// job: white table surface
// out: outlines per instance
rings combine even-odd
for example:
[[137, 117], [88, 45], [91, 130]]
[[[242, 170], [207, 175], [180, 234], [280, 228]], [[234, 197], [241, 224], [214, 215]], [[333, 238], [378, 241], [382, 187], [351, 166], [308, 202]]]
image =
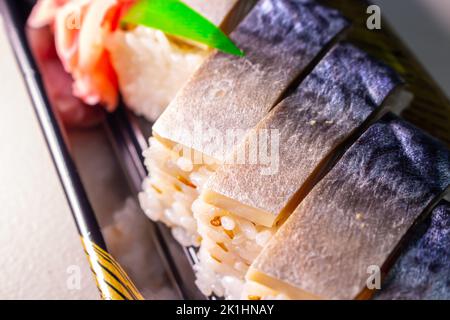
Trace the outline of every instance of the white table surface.
[[[33, 110], [24, 84], [5, 35], [2, 23], [0, 26], [0, 182], [0, 299], [98, 299], [99, 295], [91, 274], [66, 200]], [[67, 284], [73, 268], [79, 268], [81, 279], [79, 288], [69, 288]]]

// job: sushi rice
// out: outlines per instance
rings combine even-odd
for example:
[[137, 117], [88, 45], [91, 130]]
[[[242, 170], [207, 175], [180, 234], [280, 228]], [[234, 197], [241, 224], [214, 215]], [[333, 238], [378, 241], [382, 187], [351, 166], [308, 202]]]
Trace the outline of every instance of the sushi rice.
[[155, 137], [151, 137], [149, 142], [151, 146], [144, 152], [145, 164], [150, 174], [143, 182], [143, 191], [139, 195], [139, 199], [141, 206], [148, 217], [154, 221], [160, 221], [172, 228], [173, 235], [178, 242], [185, 246], [198, 246], [201, 240], [197, 231], [197, 224], [192, 213], [191, 206], [194, 201], [200, 194], [200, 190], [208, 178], [213, 172], [213, 168], [207, 165], [193, 165], [191, 160], [182, 156], [179, 152], [177, 152], [165, 145]]
[[198, 231], [202, 239], [198, 257], [200, 262], [194, 267], [197, 278], [196, 284], [205, 296], [213, 293], [218, 296], [224, 296], [228, 299], [240, 299], [244, 283], [244, 277], [249, 267], [275, 232], [277, 227], [270, 228], [255, 224], [247, 219], [239, 217], [232, 213], [206, 203], [200, 197], [192, 204], [192, 210], [198, 226]]

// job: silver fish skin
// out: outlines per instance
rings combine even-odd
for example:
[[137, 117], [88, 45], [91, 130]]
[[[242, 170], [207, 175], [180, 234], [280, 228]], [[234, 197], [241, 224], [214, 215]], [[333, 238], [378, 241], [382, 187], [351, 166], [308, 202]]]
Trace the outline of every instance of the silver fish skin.
[[[216, 136], [225, 137], [228, 130], [247, 130], [254, 127], [279, 100], [290, 84], [299, 77], [337, 35], [350, 25], [337, 11], [323, 7], [312, 1], [286, 0], [260, 0], [229, 37], [246, 53], [243, 58], [219, 52], [213, 53], [180, 91], [153, 127], [154, 134], [160, 137], [193, 149], [218, 160], [223, 160], [233, 147], [224, 145], [215, 141]], [[202, 126], [202, 132], [212, 133], [201, 138], [194, 137], [196, 126]]]
[[384, 284], [374, 298], [382, 300], [402, 299], [426, 300], [424, 299], [441, 300], [450, 300], [450, 202], [443, 200], [432, 212], [430, 217], [418, 226], [408, 245], [403, 252], [387, 276]]
[[333, 48], [294, 91], [268, 114], [249, 135], [236, 151], [249, 150], [252, 142], [257, 141], [261, 130], [279, 130], [279, 162], [277, 171], [266, 173], [268, 163], [247, 164], [239, 164], [227, 159], [226, 164], [220, 167], [208, 181], [205, 188], [249, 207], [258, 209], [278, 217], [289, 204], [292, 211], [298, 204], [296, 193], [303, 187], [302, 193], [308, 192], [306, 182], [315, 171], [325, 167], [330, 155], [336, 153], [345, 140], [369, 119], [380, 111], [383, 101], [403, 82], [393, 70], [352, 45], [342, 42]]
[[202, 0], [182, 0], [185, 4], [193, 9], [199, 13], [215, 25], [220, 25], [224, 19], [223, 12], [230, 12], [234, 6], [236, 6], [240, 0], [210, 0], [206, 1]]
[[450, 152], [443, 144], [413, 126], [393, 115], [389, 114], [368, 129], [344, 155], [334, 168], [321, 180], [287, 220], [263, 251], [251, 267], [273, 278], [283, 281], [292, 287], [325, 299], [353, 299], [365, 292], [369, 266], [378, 266], [382, 270], [401, 240], [430, 203], [440, 196], [450, 183]]

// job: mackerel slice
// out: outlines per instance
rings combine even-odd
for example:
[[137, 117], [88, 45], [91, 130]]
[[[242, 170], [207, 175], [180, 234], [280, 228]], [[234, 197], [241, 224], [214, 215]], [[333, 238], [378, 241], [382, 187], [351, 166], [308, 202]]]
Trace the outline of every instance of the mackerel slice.
[[369, 128], [345, 154], [339, 162], [300, 204], [252, 265], [246, 277], [269, 287], [285, 293], [294, 298], [306, 298], [343, 299], [365, 298], [374, 291], [366, 289], [366, 282], [369, 278], [368, 267], [372, 273], [378, 266], [383, 272], [388, 262], [394, 257], [400, 242], [410, 228], [450, 184], [450, 152], [440, 143], [411, 125], [392, 115], [389, 115]]
[[[340, 147], [360, 127], [381, 111], [383, 103], [392, 101], [401, 90], [394, 90], [402, 82], [391, 69], [368, 56], [366, 53], [349, 44], [340, 44], [332, 49], [295, 91], [273, 109], [248, 136], [245, 140], [225, 162], [207, 182], [202, 197], [204, 201], [234, 213], [258, 224], [271, 227], [279, 220], [294, 210], [311, 186], [313, 177], [323, 170], [337, 153], [343, 152]], [[238, 155], [249, 153], [253, 147], [256, 151], [259, 146], [261, 152], [261, 147], [269, 146], [268, 150], [256, 155], [256, 159], [246, 158], [244, 165]]]
[[[245, 53], [245, 57], [239, 57], [219, 52], [213, 53], [178, 94], [155, 124], [153, 130], [155, 135], [165, 141], [188, 147], [214, 159], [221, 161], [233, 146], [225, 146], [214, 139], [225, 137], [228, 130], [247, 130], [254, 127], [277, 102], [290, 84], [304, 72], [307, 68], [331, 42], [340, 33], [348, 26], [348, 22], [337, 11], [323, 7], [311, 1], [277, 0], [260, 0], [232, 34], [231, 38]], [[198, 136], [199, 128], [201, 132], [207, 134], [203, 138]]]
[[433, 211], [430, 218], [425, 220], [415, 231], [413, 236], [408, 246], [397, 261], [387, 277], [380, 291], [375, 297], [377, 299], [414, 299], [418, 300], [429, 299], [435, 299], [450, 300], [450, 202], [443, 200]]

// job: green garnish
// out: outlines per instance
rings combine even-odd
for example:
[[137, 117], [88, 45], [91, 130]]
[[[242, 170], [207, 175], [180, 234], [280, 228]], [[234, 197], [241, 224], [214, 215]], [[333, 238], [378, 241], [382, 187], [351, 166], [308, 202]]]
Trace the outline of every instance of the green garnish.
[[145, 26], [160, 30], [170, 35], [179, 36], [199, 42], [227, 53], [240, 56], [245, 54], [224, 34], [222, 30], [191, 8], [179, 0], [139, 0], [127, 13], [122, 20], [123, 22], [133, 24]]

